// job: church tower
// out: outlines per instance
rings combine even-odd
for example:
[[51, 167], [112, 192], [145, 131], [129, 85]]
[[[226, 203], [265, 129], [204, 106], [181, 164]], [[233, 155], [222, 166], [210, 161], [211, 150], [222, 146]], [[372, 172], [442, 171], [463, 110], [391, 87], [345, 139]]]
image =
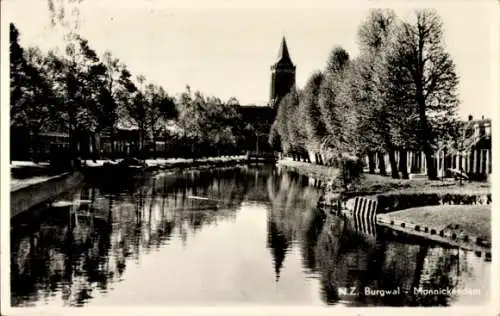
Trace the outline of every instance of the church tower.
[[295, 74], [296, 66], [292, 62], [288, 50], [286, 42], [285, 37], [283, 37], [277, 60], [275, 64], [271, 66], [271, 82], [270, 101], [269, 103], [271, 107], [276, 107], [280, 101], [295, 85]]

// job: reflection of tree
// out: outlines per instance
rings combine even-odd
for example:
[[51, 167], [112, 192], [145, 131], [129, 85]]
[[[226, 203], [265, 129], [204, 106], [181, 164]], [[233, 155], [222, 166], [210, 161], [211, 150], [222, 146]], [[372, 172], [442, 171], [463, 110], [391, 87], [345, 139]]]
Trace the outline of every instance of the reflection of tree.
[[307, 267], [313, 270], [315, 265], [314, 252], [314, 247], [318, 236], [324, 221], [324, 214], [315, 208], [319, 197], [319, 191], [313, 188], [304, 186], [307, 181], [307, 177], [302, 177], [295, 174], [284, 172], [273, 172], [271, 176], [267, 180], [267, 186], [268, 196], [271, 202], [271, 208], [268, 214], [268, 246], [272, 251], [276, 275], [277, 280], [287, 251], [291, 243], [295, 241], [302, 241], [303, 248], [302, 255]]
[[[44, 215], [34, 221], [29, 218], [15, 224], [12, 234], [12, 305], [28, 304], [38, 300], [41, 295], [47, 296], [50, 292], [61, 291], [61, 296], [66, 305], [82, 305], [98, 292], [106, 290], [111, 282], [116, 282], [120, 280], [131, 257], [137, 259], [151, 247], [160, 247], [166, 244], [174, 234], [186, 239], [200, 229], [221, 219], [235, 216], [235, 209], [254, 186], [266, 180], [265, 176], [254, 177], [256, 169], [208, 170], [159, 175], [154, 177], [146, 173], [121, 179], [128, 182], [114, 190], [93, 180], [89, 187], [82, 188], [76, 195], [68, 195], [63, 198], [73, 200], [74, 210], [82, 214], [88, 212], [92, 217], [68, 217], [71, 207], [44, 210]], [[201, 196], [209, 200], [193, 200], [188, 196]]]
[[[319, 275], [322, 299], [328, 304], [334, 304], [342, 299], [352, 305], [386, 305], [395, 306], [410, 305], [425, 306], [449, 304], [450, 299], [444, 296], [413, 296], [413, 287], [423, 286], [433, 288], [455, 287], [457, 282], [453, 272], [458, 264], [453, 254], [445, 252], [440, 256], [436, 255], [435, 250], [424, 244], [417, 244], [404, 240], [396, 240], [386, 235], [378, 236], [377, 241], [358, 233], [351, 219], [332, 217], [325, 221], [325, 214], [315, 208], [316, 199], [311, 188], [304, 186], [304, 178], [290, 173], [275, 171], [269, 179], [267, 186], [272, 206], [269, 216], [268, 234], [278, 240], [282, 235], [288, 244], [298, 240], [301, 244], [303, 260], [305, 268]], [[364, 286], [372, 289], [389, 290], [401, 289], [400, 295], [372, 296], [365, 296], [363, 292]], [[353, 286], [361, 290], [357, 296], [339, 297], [338, 288]], [[274, 259], [278, 264], [286, 252], [278, 252], [275, 250]]]
[[[108, 254], [110, 231], [110, 225], [102, 220], [80, 220], [70, 213], [71, 207], [57, 207], [59, 208], [46, 210], [48, 215], [41, 217], [37, 222], [32, 221], [22, 228], [17, 228], [12, 235], [12, 255], [14, 259], [11, 264], [12, 270], [11, 277], [13, 305], [23, 304], [38, 300], [39, 295], [49, 296], [51, 292], [64, 288], [62, 299], [69, 305], [82, 305], [94, 287], [103, 291], [107, 287], [108, 271], [102, 268]], [[26, 247], [26, 240], [30, 240], [29, 247]], [[81, 208], [75, 211], [82, 212]]]
[[[457, 273], [460, 268], [458, 260], [458, 250], [454, 249], [432, 248], [425, 247], [427, 248], [425, 259], [418, 260], [419, 264], [418, 277], [414, 282], [414, 287], [420, 287], [426, 289], [439, 289], [448, 288], [453, 289], [458, 287], [458, 282]], [[446, 306], [455, 298], [444, 294], [442, 295], [422, 295], [413, 297], [413, 305], [426, 306]]]
[[446, 249], [439, 247], [431, 247], [425, 244], [417, 244], [404, 241], [390, 239], [382, 242], [386, 248], [386, 252], [379, 276], [375, 284], [378, 288], [387, 289], [399, 287], [403, 290], [399, 297], [387, 296], [383, 298], [379, 298], [378, 304], [390, 305], [419, 306], [448, 306], [452, 298], [445, 294], [434, 295], [430, 294], [424, 295], [417, 295], [413, 292], [415, 288], [431, 289], [456, 288], [458, 283], [456, 269], [460, 269], [455, 249]]
[[305, 236], [304, 240], [302, 244], [302, 249], [303, 261], [306, 268], [313, 272], [316, 268], [316, 249], [319, 237], [322, 231], [325, 220], [325, 215], [322, 211], [317, 209], [313, 209], [311, 218], [306, 228], [305, 232]]
[[[289, 245], [296, 241], [300, 243], [305, 268], [319, 275], [322, 299], [328, 304], [336, 304], [340, 299], [351, 305], [388, 305], [392, 306], [413, 305], [423, 306], [438, 305], [446, 305], [449, 299], [443, 296], [413, 296], [413, 287], [424, 286], [444, 288], [454, 286], [453, 267], [457, 265], [456, 260], [447, 253], [430, 263], [429, 259], [433, 252], [429, 250], [429, 246], [410, 243], [406, 240], [394, 240], [385, 235], [379, 236], [376, 242], [373, 237], [360, 235], [351, 219], [335, 217], [325, 218], [325, 214], [315, 208], [316, 198], [313, 188], [305, 186], [305, 178], [287, 172], [274, 172], [268, 180], [267, 187], [272, 207], [268, 215], [268, 246], [273, 250], [273, 258], [278, 275]], [[399, 295], [365, 296], [363, 289], [366, 287], [383, 290], [401, 290]], [[358, 296], [339, 297], [338, 288], [352, 286], [360, 289]], [[433, 269], [426, 281], [422, 281], [422, 270], [428, 265]]]
[[271, 251], [273, 258], [274, 267], [275, 271], [276, 281], [278, 281], [280, 276], [280, 271], [290, 244], [289, 240], [287, 238], [277, 227], [276, 223], [272, 221], [268, 221], [268, 230], [267, 247], [271, 249]]
[[316, 208], [317, 202], [319, 198], [319, 191], [313, 188], [302, 186], [302, 182], [308, 179], [304, 177], [299, 177], [295, 175], [287, 173], [281, 173], [269, 178], [267, 183], [268, 195], [272, 205], [268, 218], [275, 222], [280, 231], [282, 231], [289, 240], [296, 240], [303, 239], [302, 235], [311, 220], [313, 212]]

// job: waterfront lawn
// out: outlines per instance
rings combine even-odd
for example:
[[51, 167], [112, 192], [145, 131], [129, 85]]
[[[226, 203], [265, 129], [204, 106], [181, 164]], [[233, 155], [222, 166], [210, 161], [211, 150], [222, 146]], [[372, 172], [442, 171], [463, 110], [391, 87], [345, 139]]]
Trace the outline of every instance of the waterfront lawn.
[[458, 225], [458, 229], [454, 230], [458, 233], [462, 232], [467, 235], [480, 237], [491, 242], [491, 205], [440, 205], [436, 206], [429, 206], [412, 208], [384, 214], [383, 215], [391, 220], [401, 221], [435, 229], [449, 229]]
[[461, 186], [459, 182], [453, 179], [447, 180], [437, 180], [433, 181], [425, 179], [394, 179], [388, 176], [384, 176], [369, 174], [365, 174], [360, 185], [359, 191], [372, 194], [387, 193], [395, 194], [400, 193], [425, 193], [448, 194], [485, 194], [490, 193], [490, 184], [486, 182], [480, 182], [474, 181], [470, 182], [464, 181]]
[[[364, 173], [361, 181], [355, 190], [358, 194], [370, 195], [374, 194], [423, 193], [448, 194], [486, 194], [490, 193], [490, 184], [487, 182], [469, 181], [463, 181], [461, 186], [458, 180], [448, 179], [431, 181], [426, 179], [394, 179], [389, 176], [383, 176], [375, 174]], [[287, 159], [283, 159], [278, 162], [279, 165], [301, 174], [322, 180], [327, 182], [335, 177], [339, 171], [335, 168]], [[328, 186], [327, 190], [332, 189]]]

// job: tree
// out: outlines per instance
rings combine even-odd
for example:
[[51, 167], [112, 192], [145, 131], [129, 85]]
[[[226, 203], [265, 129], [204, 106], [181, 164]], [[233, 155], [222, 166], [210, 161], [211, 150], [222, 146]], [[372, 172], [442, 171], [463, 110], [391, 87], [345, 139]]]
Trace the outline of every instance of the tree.
[[[161, 86], [146, 82], [146, 78], [142, 75], [136, 76], [136, 83], [132, 82], [127, 72], [122, 74], [121, 80], [125, 87], [123, 105], [126, 109], [126, 114], [137, 126], [139, 134], [139, 151], [143, 151], [146, 139], [153, 140], [160, 136], [160, 132], [165, 128], [167, 120], [177, 116], [177, 112], [173, 98], [169, 96]], [[130, 99], [127, 101], [127, 93]]]
[[31, 141], [31, 150], [35, 161], [37, 158], [36, 154], [38, 146], [38, 135], [43, 129], [50, 125], [51, 114], [53, 113], [54, 97], [47, 70], [46, 58], [38, 48], [29, 48], [25, 50], [19, 45], [19, 33], [14, 25], [10, 23], [10, 79], [11, 105], [10, 110], [12, 131], [16, 130], [25, 132], [30, 135]]
[[10, 95], [11, 119], [15, 118], [16, 112], [20, 112], [23, 106], [24, 99], [23, 82], [27, 81], [26, 67], [27, 63], [24, 54], [24, 50], [19, 43], [19, 32], [14, 24], [10, 23]]
[[297, 91], [296, 89], [292, 89], [287, 95], [285, 101], [288, 113], [287, 115], [288, 119], [286, 123], [286, 131], [289, 136], [289, 145], [290, 149], [296, 156], [298, 160], [302, 159], [308, 162], [309, 158], [306, 148], [307, 142], [307, 136], [304, 124], [301, 121], [301, 113], [300, 108], [302, 103], [302, 95], [301, 91]]
[[299, 109], [301, 118], [299, 121], [304, 123], [301, 124], [305, 130], [307, 141], [306, 147], [315, 153], [316, 159], [317, 162], [322, 163], [321, 156], [319, 153], [321, 141], [327, 134], [326, 127], [321, 117], [321, 110], [319, 104], [319, 97], [320, 91], [324, 78], [323, 72], [316, 72], [311, 75], [302, 92], [302, 98]]
[[415, 21], [402, 23], [401, 30], [397, 35], [395, 46], [389, 58], [389, 62], [395, 65], [404, 73], [401, 77], [407, 79], [401, 83], [409, 98], [413, 103], [418, 114], [418, 124], [417, 135], [426, 158], [427, 166], [427, 174], [430, 180], [437, 179], [437, 170], [433, 163], [435, 144], [442, 130], [449, 126], [449, 117], [454, 117], [458, 103], [457, 91], [458, 79], [455, 69], [455, 65], [451, 57], [446, 51], [443, 44], [443, 25], [437, 13], [432, 10], [426, 9], [415, 11]]
[[383, 73], [381, 74], [384, 79], [385, 84], [381, 87], [380, 92], [388, 102], [388, 112], [390, 113], [391, 121], [390, 136], [393, 146], [398, 149], [400, 154], [399, 167], [402, 178], [406, 179], [409, 177], [407, 163], [407, 150], [420, 150], [420, 145], [417, 138], [418, 124], [418, 115], [417, 110], [412, 99], [408, 98], [404, 83], [408, 81], [407, 73], [401, 71], [397, 65], [387, 63]]
[[75, 34], [71, 35], [63, 53], [49, 52], [48, 61], [54, 90], [57, 100], [57, 115], [55, 118], [69, 131], [70, 155], [73, 162], [77, 162], [77, 144], [81, 139], [81, 135], [87, 137], [98, 130], [99, 122], [99, 113], [102, 99], [102, 95], [105, 79], [105, 68], [100, 61], [96, 53], [88, 46], [88, 41]]
[[349, 55], [342, 47], [335, 47], [330, 54], [325, 72], [325, 77], [320, 88], [319, 97], [319, 106], [321, 114], [321, 119], [325, 126], [328, 135], [322, 139], [322, 146], [329, 149], [334, 153], [333, 159], [339, 158], [347, 143], [344, 131], [343, 113], [336, 102], [337, 95], [341, 90], [341, 86], [345, 77], [345, 71], [348, 67], [349, 63]]
[[204, 126], [206, 126], [205, 99], [201, 93], [199, 92], [192, 94], [190, 88], [188, 87], [186, 92], [181, 95], [180, 100], [179, 118], [178, 122], [183, 131], [183, 137], [189, 141], [191, 145], [191, 154], [195, 157], [200, 145], [207, 141], [206, 140], [207, 135], [205, 133]]
[[[269, 140], [275, 144], [280, 143], [285, 154], [291, 154], [294, 160], [298, 159], [305, 154], [305, 146], [306, 136], [301, 126], [299, 109], [300, 99], [299, 93], [295, 89], [291, 91], [280, 100], [276, 117], [271, 129], [276, 131], [272, 132], [273, 138]], [[276, 139], [276, 134], [279, 134], [279, 139]]]
[[269, 137], [268, 142], [273, 150], [278, 151], [282, 151], [283, 146], [281, 141], [281, 137], [278, 131], [277, 125], [277, 121], [274, 121], [270, 129]]
[[350, 90], [348, 91], [350, 95], [350, 99], [354, 106], [357, 119], [354, 135], [358, 137], [359, 150], [359, 154], [368, 155], [369, 167], [369, 173], [375, 173], [375, 154], [382, 149], [381, 143], [379, 136], [376, 132], [375, 118], [373, 114], [373, 109], [375, 105], [375, 100], [374, 96], [375, 90], [372, 80], [373, 69], [371, 60], [369, 59], [370, 55], [363, 54], [354, 60], [351, 67], [350, 82]]
[[[375, 9], [371, 11], [368, 17], [358, 30], [358, 40], [360, 47], [361, 55], [357, 60], [359, 75], [356, 79], [360, 81], [354, 88], [355, 98], [362, 105], [359, 109], [359, 117], [360, 131], [364, 131], [365, 135], [361, 140], [365, 151], [370, 159], [369, 166], [370, 171], [374, 170], [373, 154], [375, 148], [380, 162], [384, 161], [383, 150], [388, 153], [391, 166], [391, 174], [394, 179], [399, 177], [398, 168], [395, 157], [396, 148], [393, 137], [394, 124], [400, 119], [399, 101], [387, 92], [387, 86], [392, 79], [387, 74], [386, 55], [391, 44], [396, 18], [394, 13], [390, 10]], [[385, 165], [381, 162], [380, 169], [381, 174], [386, 174]]]
[[144, 96], [147, 103], [146, 106], [146, 119], [148, 128], [147, 133], [153, 141], [160, 136], [160, 132], [165, 128], [168, 120], [176, 117], [177, 115], [174, 99], [167, 94], [163, 87], [153, 84], [148, 84], [144, 93]]
[[181, 128], [182, 132], [181, 138], [188, 142], [191, 147], [191, 152], [195, 157], [201, 150], [208, 155], [222, 155], [231, 152], [237, 151], [237, 145], [242, 143], [245, 139], [250, 140], [252, 135], [255, 135], [255, 128], [248, 124], [245, 125], [239, 111], [239, 102], [234, 98], [230, 98], [227, 102], [222, 102], [219, 98], [210, 96], [205, 96], [200, 92], [191, 93], [190, 87], [187, 87], [187, 91], [180, 95], [178, 102], [178, 123]]
[[343, 153], [353, 157], [361, 156], [362, 152], [360, 146], [360, 135], [358, 135], [358, 109], [356, 85], [358, 81], [356, 60], [348, 64], [344, 71], [344, 76], [342, 81], [339, 85], [339, 90], [335, 98], [336, 110], [336, 116], [340, 119], [341, 123], [342, 142], [341, 144]]
[[118, 119], [118, 108], [120, 105], [120, 95], [125, 88], [120, 80], [122, 73], [122, 71], [126, 69], [124, 65], [116, 58], [112, 56], [111, 52], [107, 51], [101, 56], [102, 63], [105, 68], [104, 86], [102, 92], [102, 103], [103, 107], [101, 113], [103, 114], [100, 118], [100, 124], [101, 128], [110, 128], [111, 132], [112, 132]]

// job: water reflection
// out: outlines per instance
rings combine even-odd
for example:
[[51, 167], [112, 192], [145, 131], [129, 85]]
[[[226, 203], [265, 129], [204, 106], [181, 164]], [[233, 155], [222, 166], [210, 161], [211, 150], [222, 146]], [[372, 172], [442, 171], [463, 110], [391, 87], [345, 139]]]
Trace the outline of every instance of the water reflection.
[[[91, 179], [80, 189], [70, 192], [48, 207], [41, 208], [13, 220], [11, 232], [11, 297], [13, 306], [31, 306], [47, 304], [81, 306], [93, 302], [101, 304], [125, 304], [129, 301], [146, 304], [167, 304], [179, 302], [191, 304], [239, 302], [267, 304], [323, 304], [413, 306], [426, 306], [485, 303], [488, 299], [490, 266], [469, 253], [394, 236], [378, 228], [376, 233], [347, 218], [327, 216], [316, 208], [319, 192], [306, 177], [269, 167], [248, 167], [160, 174], [142, 174], [115, 187], [99, 178]], [[482, 295], [415, 295], [414, 288], [462, 288], [480, 288]], [[399, 289], [397, 293], [382, 296], [365, 293], [364, 289]], [[148, 271], [148, 259], [153, 257], [160, 272]], [[149, 283], [151, 290], [142, 288], [136, 279]], [[357, 289], [351, 294], [344, 290]], [[245, 272], [250, 267], [254, 273]]]

